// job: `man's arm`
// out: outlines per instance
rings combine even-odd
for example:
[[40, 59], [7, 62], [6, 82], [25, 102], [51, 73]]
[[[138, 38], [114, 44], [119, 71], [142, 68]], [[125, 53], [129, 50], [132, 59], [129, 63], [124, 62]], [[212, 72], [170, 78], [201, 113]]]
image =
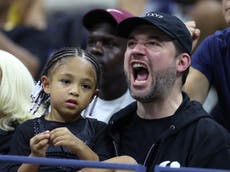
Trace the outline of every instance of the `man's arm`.
[[31, 73], [33, 77], [36, 77], [38, 73], [40, 65], [38, 58], [24, 48], [16, 44], [8, 38], [1, 32], [0, 33], [0, 49], [7, 51], [12, 54], [16, 56], [28, 69]]
[[[122, 155], [124, 156], [121, 156], [113, 157], [102, 162], [113, 163], [118, 163], [133, 164], [137, 164], [136, 160], [130, 156]], [[134, 170], [128, 170], [114, 169], [110, 169], [94, 168], [83, 168], [83, 169], [76, 171], [79, 172], [134, 172]]]
[[188, 94], [191, 99], [192, 100], [196, 100], [202, 103], [203, 104], [208, 94], [210, 86], [209, 82], [205, 75], [201, 73], [201, 72], [197, 70], [192, 67], [190, 67], [189, 73], [183, 88], [186, 93]]
[[199, 28], [196, 27], [196, 22], [192, 20], [193, 21], [189, 21], [185, 22], [185, 24], [190, 33], [193, 40], [192, 49], [193, 52], [197, 46], [198, 42], [200, 38], [201, 33]]

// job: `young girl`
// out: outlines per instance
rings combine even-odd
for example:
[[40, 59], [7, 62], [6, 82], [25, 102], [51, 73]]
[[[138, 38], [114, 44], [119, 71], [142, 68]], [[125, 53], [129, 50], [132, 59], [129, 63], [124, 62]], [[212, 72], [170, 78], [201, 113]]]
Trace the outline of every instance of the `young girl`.
[[[64, 158], [88, 160], [103, 160], [109, 157], [107, 147], [108, 146], [105, 140], [105, 131], [106, 124], [95, 119], [85, 118], [84, 120], [80, 115], [82, 111], [98, 93], [98, 89], [101, 73], [100, 65], [95, 57], [90, 55], [79, 48], [64, 48], [54, 53], [50, 58], [46, 66], [45, 67], [40, 80], [37, 84], [37, 88], [33, 94], [33, 100], [35, 104], [31, 110], [34, 114], [41, 105], [47, 108], [44, 116], [26, 122], [19, 126], [15, 133], [11, 147], [10, 154], [17, 155], [28, 155], [34, 157], [41, 157]], [[12, 164], [8, 167], [9, 171], [27, 172], [42, 171], [76, 171], [75, 168], [62, 166], [48, 166], [32, 164]]]

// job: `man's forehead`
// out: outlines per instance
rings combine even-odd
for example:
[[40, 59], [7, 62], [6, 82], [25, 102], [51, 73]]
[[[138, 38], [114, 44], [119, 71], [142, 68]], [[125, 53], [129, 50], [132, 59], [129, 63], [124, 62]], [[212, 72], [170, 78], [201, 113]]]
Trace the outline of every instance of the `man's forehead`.
[[97, 39], [100, 40], [98, 39], [103, 40], [115, 40], [119, 38], [113, 34], [105, 32], [97, 31], [93, 31], [95, 32], [91, 32], [88, 36], [89, 39]]
[[99, 23], [90, 29], [89, 33], [90, 31], [90, 33], [95, 32], [99, 32], [106, 33], [114, 35], [117, 35], [116, 27], [115, 27], [112, 25], [106, 22], [102, 22], [104, 23]]
[[89, 31], [92, 31], [97, 29], [101, 29], [105, 28], [106, 30], [110, 29], [108, 30], [116, 30], [116, 27], [112, 24], [108, 22], [104, 21], [106, 22], [100, 22], [91, 27]]

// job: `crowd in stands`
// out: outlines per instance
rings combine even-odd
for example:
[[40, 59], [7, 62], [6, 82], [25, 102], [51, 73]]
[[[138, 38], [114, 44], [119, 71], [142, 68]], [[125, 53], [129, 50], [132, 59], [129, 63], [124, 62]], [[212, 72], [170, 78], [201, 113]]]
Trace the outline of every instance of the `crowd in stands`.
[[[29, 0], [6, 0], [0, 2], [0, 154], [33, 157], [54, 158], [97, 161], [116, 163], [139, 164], [145, 166], [147, 171], [154, 171], [155, 165], [230, 170], [230, 58], [230, 0], [171, 0], [167, 1], [149, 0], [138, 0], [134, 3], [130, 1], [116, 0], [116, 6], [87, 6], [73, 10], [56, 12], [52, 14], [47, 13], [46, 0], [33, 1]], [[97, 172], [121, 171], [117, 169], [80, 168], [73, 166], [55, 166], [18, 162], [4, 162], [0, 163], [0, 171], [7, 172], [46, 172], [50, 171], [83, 172]]]

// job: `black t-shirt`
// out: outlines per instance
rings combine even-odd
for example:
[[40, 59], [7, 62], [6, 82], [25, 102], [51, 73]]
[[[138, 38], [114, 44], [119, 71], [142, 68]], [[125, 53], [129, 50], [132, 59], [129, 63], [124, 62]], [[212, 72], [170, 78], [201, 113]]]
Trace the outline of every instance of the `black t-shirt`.
[[128, 123], [127, 124], [122, 130], [121, 132], [121, 136], [120, 141], [121, 139], [120, 146], [121, 154], [124, 155], [129, 155], [135, 158], [138, 163], [143, 164], [146, 156], [150, 148], [155, 142], [160, 135], [170, 126], [171, 116], [169, 117], [158, 119], [151, 119], [153, 120], [140, 118], [136, 113], [133, 117], [132, 122]]
[[[13, 135], [15, 130], [7, 131], [0, 129], [0, 154], [7, 154], [9, 153], [10, 143], [12, 136]], [[16, 128], [18, 126], [18, 122], [14, 121], [12, 122], [11, 122], [10, 126], [14, 128]]]
[[[90, 147], [93, 151], [97, 153], [100, 159], [103, 160], [111, 157], [110, 153], [110, 149], [109, 142], [107, 142], [105, 133], [106, 128], [106, 124], [95, 119], [88, 118], [84, 119], [82, 118], [74, 122], [64, 123], [52, 121], [47, 121], [42, 115], [42, 117], [30, 120], [29, 120], [18, 126], [16, 130], [12, 139], [10, 150], [9, 154], [13, 155], [17, 155], [28, 156], [30, 153], [30, 149], [29, 142], [31, 138], [35, 135], [39, 133], [47, 130], [51, 130], [55, 128], [64, 127], [68, 128], [72, 133]], [[56, 146], [50, 145], [46, 151], [46, 157], [51, 158], [77, 159], [78, 159], [77, 155], [72, 152], [66, 148], [62, 146]], [[51, 166], [41, 165], [39, 171], [46, 172], [50, 171], [61, 172], [69, 172], [76, 171], [77, 167], [63, 166], [60, 163], [60, 166]], [[20, 164], [8, 163], [10, 164], [5, 165], [9, 172], [16, 171]]]
[[9, 152], [10, 142], [12, 136], [14, 132], [15, 131], [4, 131], [0, 129], [0, 139], [1, 137], [0, 142], [0, 154], [7, 154]]

